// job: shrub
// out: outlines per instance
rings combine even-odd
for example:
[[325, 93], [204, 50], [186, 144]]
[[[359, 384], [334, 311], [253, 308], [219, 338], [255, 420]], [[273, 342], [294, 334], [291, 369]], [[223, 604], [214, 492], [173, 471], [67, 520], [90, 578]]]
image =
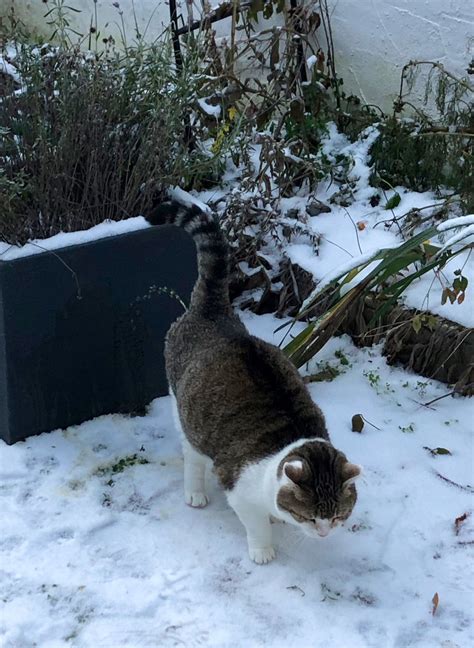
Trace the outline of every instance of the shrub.
[[176, 74], [170, 43], [166, 40], [158, 45], [128, 47], [125, 54], [108, 47], [101, 54], [82, 50], [64, 41], [59, 47], [18, 44], [12, 61], [18, 72], [20, 88], [6, 94], [0, 99], [0, 189], [0, 239], [19, 245], [32, 238], [47, 237], [59, 232], [87, 228], [106, 219], [118, 220], [144, 213], [159, 199], [168, 185], [179, 183], [184, 186], [196, 185], [208, 176], [214, 176], [220, 156], [212, 156], [192, 145], [186, 118], [192, 108], [194, 97], [186, 73]]
[[[468, 78], [457, 78], [436, 61], [409, 61], [402, 70], [399, 94], [395, 102], [393, 115], [380, 122], [380, 136], [373, 145], [371, 153], [374, 165], [373, 184], [387, 187], [403, 185], [419, 191], [448, 188], [460, 195], [465, 212], [469, 213], [474, 210], [474, 114], [472, 109], [474, 94], [474, 89]], [[417, 81], [422, 82], [423, 97], [421, 102], [411, 97]], [[420, 69], [430, 69], [427, 76], [419, 78]], [[408, 108], [412, 116], [408, 119], [403, 112]]]

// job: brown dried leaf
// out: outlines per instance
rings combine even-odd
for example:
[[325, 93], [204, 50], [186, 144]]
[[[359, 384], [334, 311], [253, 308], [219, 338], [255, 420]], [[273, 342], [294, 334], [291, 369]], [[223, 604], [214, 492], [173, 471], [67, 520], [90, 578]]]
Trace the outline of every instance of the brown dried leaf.
[[365, 230], [366, 226], [366, 223], [363, 221], [358, 221], [357, 223], [357, 227], [359, 231], [361, 231]]
[[439, 596], [437, 592], [433, 595], [432, 602], [433, 606], [432, 611], [432, 615], [434, 616], [437, 610], [439, 603]]
[[469, 516], [470, 514], [466, 512], [456, 518], [454, 523], [455, 529], [455, 534], [458, 536], [462, 525]]
[[364, 427], [364, 422], [363, 418], [361, 414], [355, 414], [352, 418], [352, 431], [355, 432], [361, 433]]

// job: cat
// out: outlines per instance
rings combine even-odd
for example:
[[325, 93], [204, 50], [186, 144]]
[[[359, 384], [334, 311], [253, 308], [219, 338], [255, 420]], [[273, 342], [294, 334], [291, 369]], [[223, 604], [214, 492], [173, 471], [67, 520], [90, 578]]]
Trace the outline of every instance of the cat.
[[360, 466], [350, 463], [344, 454], [331, 445], [322, 411], [314, 404], [298, 371], [280, 349], [251, 335], [233, 311], [229, 296], [229, 250], [223, 233], [215, 217], [197, 207], [170, 200], [155, 209], [146, 218], [152, 225], [174, 224], [185, 229], [195, 240], [198, 259], [198, 278], [192, 293], [189, 308], [171, 327], [166, 337], [165, 350], [166, 371], [183, 448], [185, 502], [192, 507], [205, 507], [208, 502], [205, 487], [205, 467], [211, 463], [230, 504], [246, 529], [249, 556], [255, 563], [264, 564], [275, 558], [270, 517], [295, 525], [310, 537], [323, 537], [349, 517], [357, 498], [354, 482], [361, 472]]

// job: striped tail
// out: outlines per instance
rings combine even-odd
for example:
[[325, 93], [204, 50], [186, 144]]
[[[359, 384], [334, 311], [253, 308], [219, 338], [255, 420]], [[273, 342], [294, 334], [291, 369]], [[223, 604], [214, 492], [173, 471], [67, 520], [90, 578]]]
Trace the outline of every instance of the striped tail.
[[202, 316], [212, 319], [219, 315], [226, 314], [231, 310], [228, 287], [229, 267], [229, 258], [228, 245], [216, 219], [213, 215], [205, 212], [195, 205], [187, 206], [176, 201], [164, 202], [153, 210], [146, 218], [150, 224], [155, 225], [172, 224], [181, 227], [193, 237], [197, 248], [198, 268], [198, 279], [192, 292], [190, 308], [199, 312]]

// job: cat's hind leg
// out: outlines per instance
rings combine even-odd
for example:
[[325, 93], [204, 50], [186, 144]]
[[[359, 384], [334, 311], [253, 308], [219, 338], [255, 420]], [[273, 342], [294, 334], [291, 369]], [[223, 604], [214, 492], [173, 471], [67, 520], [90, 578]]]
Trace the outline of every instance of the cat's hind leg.
[[205, 491], [205, 472], [208, 461], [207, 457], [196, 451], [182, 433], [182, 443], [184, 462], [184, 487], [185, 503], [193, 507], [200, 508], [205, 507], [209, 501]]
[[170, 395], [172, 403], [172, 412], [175, 425], [180, 437], [182, 445], [184, 462], [184, 489], [185, 503], [193, 507], [200, 508], [205, 507], [208, 503], [208, 498], [205, 492], [205, 472], [208, 459], [194, 449], [188, 441], [186, 437], [180, 421], [176, 397], [170, 388]]

